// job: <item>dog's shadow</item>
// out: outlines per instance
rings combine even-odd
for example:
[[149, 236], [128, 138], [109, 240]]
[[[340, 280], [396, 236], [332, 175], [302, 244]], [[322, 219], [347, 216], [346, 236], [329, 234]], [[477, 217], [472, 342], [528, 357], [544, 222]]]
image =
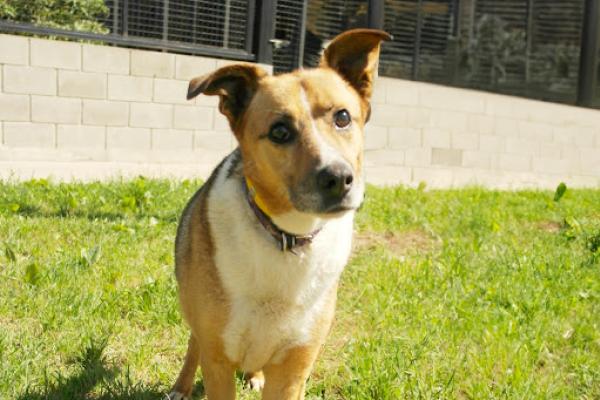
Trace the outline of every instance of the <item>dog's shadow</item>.
[[[128, 370], [123, 371], [107, 361], [103, 354], [107, 341], [89, 344], [73, 361], [76, 365], [78, 372], [66, 377], [59, 372], [48, 374], [42, 383], [34, 387], [29, 388], [15, 399], [20, 400], [87, 400], [91, 398], [102, 400], [167, 400], [167, 393], [164, 388], [160, 388], [156, 385], [149, 385], [132, 381]], [[203, 383], [200, 381], [196, 384], [193, 398], [200, 398], [204, 393]]]

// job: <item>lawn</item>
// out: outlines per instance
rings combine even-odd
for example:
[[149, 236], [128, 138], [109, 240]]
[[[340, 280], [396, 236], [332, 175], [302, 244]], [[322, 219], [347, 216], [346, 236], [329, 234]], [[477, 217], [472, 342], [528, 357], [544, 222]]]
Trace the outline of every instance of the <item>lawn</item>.
[[[560, 200], [553, 192], [535, 191], [503, 192], [475, 188], [439, 191], [398, 187], [385, 189], [370, 187], [365, 205], [358, 214], [354, 255], [342, 277], [336, 323], [307, 387], [307, 399], [599, 399], [600, 391], [600, 190], [567, 190]], [[161, 399], [177, 375], [184, 355], [188, 332], [179, 314], [173, 270], [173, 241], [179, 213], [200, 183], [195, 181], [139, 180], [83, 184], [59, 184], [38, 180], [21, 183], [0, 181], [0, 399]], [[259, 398], [244, 388], [237, 377], [241, 399]], [[201, 398], [202, 387], [199, 373], [196, 397]]]

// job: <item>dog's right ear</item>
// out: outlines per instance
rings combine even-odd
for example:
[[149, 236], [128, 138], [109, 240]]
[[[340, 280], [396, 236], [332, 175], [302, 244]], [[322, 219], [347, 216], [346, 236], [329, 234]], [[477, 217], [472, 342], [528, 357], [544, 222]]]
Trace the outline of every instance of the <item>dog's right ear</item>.
[[219, 111], [228, 118], [231, 127], [235, 134], [238, 122], [249, 104], [257, 89], [259, 80], [268, 74], [264, 70], [252, 64], [235, 64], [227, 66], [221, 68], [212, 73], [192, 79], [189, 84], [187, 96], [188, 100], [193, 98], [200, 94], [213, 95], [218, 95], [220, 99], [219, 104]]

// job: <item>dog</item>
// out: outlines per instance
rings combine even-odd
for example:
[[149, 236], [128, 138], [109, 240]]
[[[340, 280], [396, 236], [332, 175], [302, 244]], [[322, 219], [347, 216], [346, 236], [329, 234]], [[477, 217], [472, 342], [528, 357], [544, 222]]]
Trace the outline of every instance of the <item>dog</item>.
[[182, 313], [191, 329], [184, 365], [169, 396], [171, 400], [188, 399], [191, 395], [197, 366], [201, 367], [205, 392], [209, 400], [235, 399], [235, 370], [242, 370], [251, 388], [262, 391], [262, 399], [304, 399], [305, 383], [332, 324], [340, 275], [350, 256], [354, 214], [364, 199], [363, 154], [363, 129], [370, 116], [370, 98], [376, 73], [381, 42], [391, 38], [386, 32], [370, 29], [356, 29], [339, 34], [324, 51], [318, 67], [272, 76], [254, 64], [236, 64], [223, 67], [210, 74], [192, 79], [189, 85], [188, 100], [200, 94], [219, 96], [219, 110], [227, 119], [240, 146], [225, 158], [185, 207], [178, 226], [175, 249], [176, 276]]

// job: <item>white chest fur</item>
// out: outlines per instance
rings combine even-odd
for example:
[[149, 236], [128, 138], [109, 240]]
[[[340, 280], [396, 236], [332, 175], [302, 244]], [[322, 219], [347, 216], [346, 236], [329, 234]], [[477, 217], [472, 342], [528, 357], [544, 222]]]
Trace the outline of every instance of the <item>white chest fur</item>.
[[311, 328], [325, 303], [327, 291], [337, 282], [350, 254], [354, 213], [349, 213], [326, 224], [310, 246], [298, 249], [296, 254], [280, 252], [272, 238], [257, 221], [246, 201], [239, 181], [225, 178], [227, 168], [222, 168], [208, 197], [208, 216], [215, 249], [215, 264], [226, 292], [231, 302], [231, 311], [223, 336], [226, 356], [244, 370], [250, 372], [259, 370], [269, 361], [277, 362], [286, 349], [305, 343], [310, 339]]

